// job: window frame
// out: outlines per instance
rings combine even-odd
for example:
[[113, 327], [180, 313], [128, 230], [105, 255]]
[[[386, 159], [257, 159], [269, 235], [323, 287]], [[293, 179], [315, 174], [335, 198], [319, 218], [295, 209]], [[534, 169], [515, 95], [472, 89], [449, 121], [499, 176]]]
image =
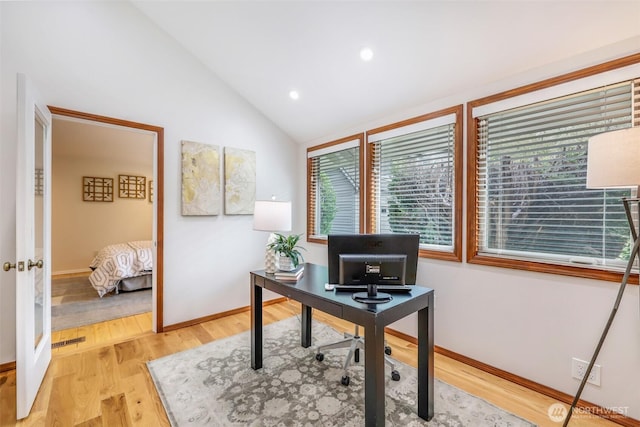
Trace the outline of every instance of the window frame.
[[462, 237], [463, 229], [462, 225], [463, 199], [463, 146], [464, 104], [454, 106], [373, 129], [366, 131], [366, 169], [365, 194], [366, 228], [368, 233], [374, 233], [376, 228], [375, 218], [378, 212], [373, 196], [374, 189], [372, 175], [374, 171], [372, 166], [374, 161], [372, 144], [368, 142], [369, 136], [449, 115], [455, 114], [455, 120], [453, 150], [453, 174], [454, 178], [453, 197], [454, 202], [453, 217], [453, 247], [451, 251], [443, 251], [423, 248], [419, 248], [419, 257], [458, 262], [462, 262]]
[[[556, 264], [550, 261], [535, 261], [512, 258], [498, 257], [479, 253], [478, 218], [479, 218], [478, 205], [479, 201], [476, 189], [478, 182], [478, 165], [477, 158], [479, 149], [478, 126], [479, 118], [473, 116], [474, 109], [482, 106], [577, 80], [640, 63], [640, 53], [638, 53], [534, 83], [523, 86], [471, 101], [467, 103], [467, 213], [466, 236], [467, 234], [466, 261], [471, 264], [475, 264], [514, 269], [618, 282], [622, 279], [623, 273], [619, 272], [586, 267]], [[638, 276], [633, 274], [628, 282], [638, 284]]]
[[364, 161], [364, 149], [365, 133], [359, 133], [349, 136], [307, 148], [307, 164], [306, 168], [307, 172], [307, 187], [306, 191], [307, 205], [307, 233], [306, 241], [312, 243], [327, 244], [327, 238], [318, 237], [314, 234], [316, 214], [315, 207], [315, 203], [309, 203], [315, 194], [312, 185], [312, 158], [311, 153], [351, 142], [358, 139], [359, 169], [358, 173], [360, 182], [359, 195], [359, 202], [358, 228], [360, 234], [364, 233], [364, 199], [363, 195]]

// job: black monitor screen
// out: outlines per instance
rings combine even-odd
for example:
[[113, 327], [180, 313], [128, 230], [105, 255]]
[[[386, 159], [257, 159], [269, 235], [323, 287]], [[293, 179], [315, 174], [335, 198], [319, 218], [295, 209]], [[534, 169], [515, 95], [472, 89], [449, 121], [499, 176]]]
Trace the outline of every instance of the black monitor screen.
[[418, 253], [419, 245], [419, 234], [363, 234], [355, 235], [328, 235], [328, 274], [329, 283], [340, 284], [340, 255], [357, 255], [361, 256], [374, 255], [392, 255], [405, 257], [405, 276], [403, 284], [412, 285], [416, 283]]

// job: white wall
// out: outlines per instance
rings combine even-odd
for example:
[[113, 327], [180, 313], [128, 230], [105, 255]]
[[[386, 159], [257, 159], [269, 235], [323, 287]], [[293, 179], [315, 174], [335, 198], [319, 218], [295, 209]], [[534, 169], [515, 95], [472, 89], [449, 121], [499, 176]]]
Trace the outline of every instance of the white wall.
[[[180, 141], [184, 139], [256, 151], [257, 164], [257, 199], [267, 199], [274, 193], [280, 200], [291, 200], [297, 194], [296, 145], [268, 120], [162, 32], [129, 4], [124, 2], [0, 2], [1, 113], [2, 123], [0, 146], [1, 193], [4, 198], [0, 203], [0, 252], [3, 261], [15, 258], [15, 170], [16, 72], [26, 73], [38, 88], [46, 103], [55, 106], [164, 127], [165, 132], [164, 323], [168, 325], [249, 305], [249, 271], [262, 266], [267, 233], [252, 231], [252, 216], [183, 217], [180, 213], [180, 184], [181, 176]], [[0, 364], [15, 360], [15, 273], [0, 272]]]
[[[571, 378], [571, 357], [590, 360], [614, 302], [620, 285], [616, 283], [460, 263], [420, 259], [417, 281], [435, 290], [435, 341], [436, 345], [572, 395], [576, 393], [580, 381]], [[602, 367], [602, 382], [600, 387], [588, 384], [581, 397], [604, 407], [628, 407], [627, 416], [640, 420], [640, 306], [638, 286], [628, 286], [620, 308], [597, 361]], [[640, 51], [640, 36], [602, 49], [588, 51], [594, 47], [585, 40], [586, 53], [494, 84], [489, 87], [479, 87], [442, 100], [348, 129], [308, 143], [299, 149], [300, 171], [306, 162], [306, 148], [341, 137], [462, 103]], [[309, 244], [307, 261], [326, 265], [326, 245]], [[413, 336], [417, 335], [416, 316], [411, 316], [391, 326]], [[299, 188], [299, 200], [306, 200], [305, 188]], [[301, 213], [297, 221], [302, 222], [306, 213]], [[466, 129], [464, 135], [466, 148]]]

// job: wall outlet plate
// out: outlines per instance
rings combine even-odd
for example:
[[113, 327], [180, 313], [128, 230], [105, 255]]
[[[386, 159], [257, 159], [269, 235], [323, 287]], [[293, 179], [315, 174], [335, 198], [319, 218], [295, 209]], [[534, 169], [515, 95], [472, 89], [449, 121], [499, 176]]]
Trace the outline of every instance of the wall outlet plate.
[[[588, 368], [589, 362], [573, 357], [572, 360], [572, 367], [571, 371], [572, 377], [582, 381]], [[587, 382], [594, 385], [599, 386], [601, 385], [601, 366], [597, 364], [594, 364], [587, 380]]]

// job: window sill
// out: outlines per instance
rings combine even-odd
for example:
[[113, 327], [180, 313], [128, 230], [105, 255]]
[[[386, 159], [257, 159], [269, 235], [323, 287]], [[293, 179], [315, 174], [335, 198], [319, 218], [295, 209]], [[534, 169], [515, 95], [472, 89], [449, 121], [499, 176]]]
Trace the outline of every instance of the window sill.
[[[472, 264], [484, 265], [496, 267], [515, 269], [535, 272], [561, 275], [591, 279], [608, 281], [620, 283], [623, 277], [623, 273], [576, 266], [561, 265], [541, 262], [508, 259], [475, 254], [475, 255], [468, 256], [467, 263]], [[631, 274], [628, 281], [629, 284], [639, 284], [638, 274]]]

